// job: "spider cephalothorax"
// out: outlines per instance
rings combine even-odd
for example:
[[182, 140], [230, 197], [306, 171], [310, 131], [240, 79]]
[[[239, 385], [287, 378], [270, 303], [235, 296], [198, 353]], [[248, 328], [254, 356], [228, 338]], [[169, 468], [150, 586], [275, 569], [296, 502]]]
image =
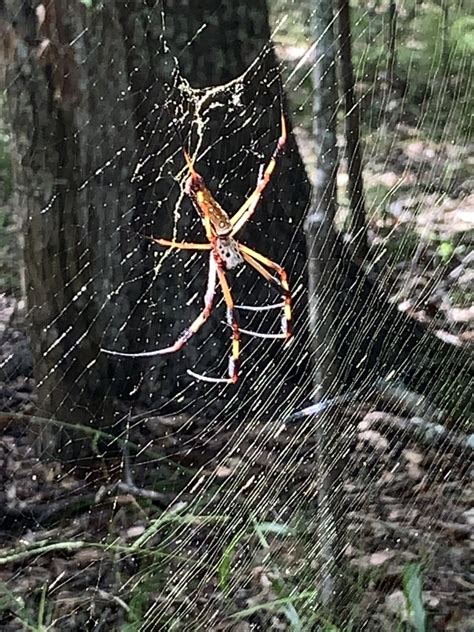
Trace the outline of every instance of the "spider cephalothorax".
[[217, 237], [213, 251], [214, 256], [218, 260], [218, 264], [222, 265], [227, 270], [233, 269], [245, 262], [239, 251], [239, 244], [233, 237], [229, 236], [227, 237]]
[[[286, 273], [282, 267], [261, 254], [240, 243], [235, 236], [253, 214], [262, 194], [270, 179], [278, 158], [285, 146], [287, 137], [285, 120], [282, 115], [281, 124], [281, 133], [273, 154], [266, 168], [260, 172], [255, 190], [234, 215], [230, 217], [215, 199], [207, 188], [203, 179], [196, 171], [192, 160], [185, 150], [184, 153], [189, 172], [185, 187], [185, 191], [192, 201], [203, 223], [208, 243], [198, 243], [178, 242], [155, 238], [150, 239], [161, 246], [187, 250], [210, 251], [208, 283], [204, 299], [204, 307], [195, 320], [183, 331], [174, 344], [166, 348], [132, 354], [103, 350], [114, 355], [134, 357], [147, 357], [175, 352], [182, 348], [188, 341], [202, 326], [210, 316], [214, 302], [217, 281], [219, 282], [227, 308], [227, 321], [232, 330], [232, 351], [229, 363], [229, 378], [216, 378], [204, 376], [188, 371], [193, 376], [206, 381], [236, 383], [239, 374], [240, 332], [267, 338], [280, 338], [287, 339], [292, 336], [292, 319], [291, 296]], [[269, 282], [277, 287], [283, 295], [283, 303], [275, 306], [235, 306], [225, 271], [236, 267], [243, 263], [248, 263]], [[282, 334], [261, 334], [240, 329], [237, 319], [236, 309], [250, 309], [256, 311], [275, 308], [283, 308]]]

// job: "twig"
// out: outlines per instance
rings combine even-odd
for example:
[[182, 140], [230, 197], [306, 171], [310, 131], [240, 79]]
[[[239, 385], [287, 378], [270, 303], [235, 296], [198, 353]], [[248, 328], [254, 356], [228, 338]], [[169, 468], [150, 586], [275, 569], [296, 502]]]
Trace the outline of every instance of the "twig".
[[114, 494], [118, 491], [136, 497], [146, 498], [152, 500], [163, 509], [168, 507], [170, 500], [166, 495], [151, 490], [141, 489], [132, 483], [119, 482], [102, 489], [99, 500], [97, 491], [74, 495], [70, 494], [55, 501], [48, 500], [44, 502], [18, 508], [4, 507], [0, 515], [0, 527], [10, 532], [19, 530], [14, 527], [19, 526], [22, 533], [29, 527], [36, 524], [43, 526], [60, 517], [64, 518], [73, 514], [83, 507], [89, 508], [105, 498], [112, 499]]
[[168, 507], [169, 500], [166, 495], [156, 491], [147, 489], [141, 488], [137, 486], [133, 483], [123, 482], [124, 481], [117, 483], [117, 489], [122, 492], [130, 494], [135, 497], [139, 497], [152, 500], [161, 507], [164, 508]]
[[455, 432], [447, 428], [440, 422], [446, 420], [448, 416], [445, 412], [437, 408], [424, 396], [409, 390], [403, 386], [380, 379], [375, 381], [370, 390], [368, 388], [351, 391], [339, 396], [321, 401], [295, 413], [287, 420], [288, 425], [309, 417], [318, 417], [342, 407], [369, 405], [374, 403], [396, 411], [401, 409], [411, 415], [410, 419], [388, 417], [372, 422], [382, 426], [398, 429], [416, 435], [417, 439], [422, 441], [430, 446], [442, 444], [449, 447], [455, 453], [463, 453], [474, 449], [474, 434], [467, 435], [462, 433]]
[[124, 610], [128, 613], [130, 610], [129, 606], [118, 596], [107, 592], [99, 588], [98, 587], [95, 591], [101, 598], [108, 601], [112, 601], [116, 603]]

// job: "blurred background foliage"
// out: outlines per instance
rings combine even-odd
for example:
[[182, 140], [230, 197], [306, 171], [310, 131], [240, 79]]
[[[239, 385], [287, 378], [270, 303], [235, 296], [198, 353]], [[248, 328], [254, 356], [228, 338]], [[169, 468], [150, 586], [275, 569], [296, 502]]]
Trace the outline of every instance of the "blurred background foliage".
[[[440, 0], [436, 2], [415, 0], [394, 1], [390, 0], [351, 1], [352, 23], [353, 62], [359, 95], [363, 99], [361, 109], [362, 123], [369, 128], [378, 127], [378, 118], [390, 112], [414, 125], [423, 120], [423, 130], [431, 137], [440, 137], [447, 132], [446, 126], [450, 125], [450, 132], [462, 137], [472, 131], [472, 120], [465, 112], [472, 111], [474, 103], [472, 92], [472, 53], [474, 49], [474, 18], [470, 13], [468, 3], [463, 1]], [[287, 53], [280, 54], [283, 60], [300, 58], [312, 43], [310, 28], [311, 2], [306, 0], [297, 3], [290, 0], [278, 0], [269, 4], [275, 32], [275, 42]], [[299, 112], [305, 113], [300, 122], [309, 124], [311, 113], [311, 78], [309, 74], [296, 91], [291, 85], [290, 96]], [[390, 57], [390, 43], [391, 23], [394, 19], [396, 26], [393, 53], [395, 57], [393, 85], [387, 86]], [[397, 104], [386, 100], [387, 91], [393, 99], [404, 100]], [[310, 67], [312, 60], [310, 56], [306, 69]]]

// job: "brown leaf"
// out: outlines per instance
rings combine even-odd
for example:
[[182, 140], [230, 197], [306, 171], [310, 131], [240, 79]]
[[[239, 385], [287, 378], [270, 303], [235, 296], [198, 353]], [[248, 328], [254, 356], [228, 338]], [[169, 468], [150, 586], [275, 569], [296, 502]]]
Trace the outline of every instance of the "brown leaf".
[[406, 602], [405, 597], [402, 591], [395, 591], [385, 597], [385, 605], [388, 611], [400, 617], [405, 622], [408, 618], [408, 611]]
[[143, 525], [136, 525], [131, 527], [126, 530], [125, 537], [128, 539], [137, 537], [141, 535], [145, 532], [145, 526]]
[[378, 432], [373, 430], [368, 429], [361, 432], [358, 435], [361, 440], [371, 444], [374, 448], [382, 451], [386, 450], [389, 444], [387, 439]]
[[222, 478], [230, 476], [233, 472], [233, 469], [229, 467], [221, 465], [222, 466], [217, 467], [215, 471], [215, 475], [218, 477]]
[[396, 556], [396, 551], [390, 550], [386, 550], [384, 551], [379, 551], [371, 554], [369, 558], [370, 565], [375, 566], [380, 566], [391, 559]]
[[423, 478], [424, 473], [423, 471], [417, 464], [413, 463], [408, 463], [407, 466], [407, 472], [410, 478], [414, 480], [419, 480]]
[[78, 565], [86, 565], [92, 562], [98, 561], [100, 559], [104, 556], [103, 551], [95, 548], [85, 548], [80, 550], [75, 554], [73, 558]]
[[423, 455], [415, 450], [409, 449], [403, 449], [403, 454], [407, 461], [408, 461], [417, 465], [419, 465], [423, 460]]

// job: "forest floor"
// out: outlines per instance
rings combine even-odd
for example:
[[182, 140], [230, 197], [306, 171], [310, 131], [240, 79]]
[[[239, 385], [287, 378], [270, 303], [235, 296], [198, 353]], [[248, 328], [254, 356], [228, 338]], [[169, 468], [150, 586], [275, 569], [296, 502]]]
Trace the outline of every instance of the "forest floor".
[[[312, 522], [298, 504], [289, 520], [278, 519], [229, 529], [229, 521], [240, 520], [251, 488], [239, 491], [230, 515], [214, 515], [210, 504], [203, 513], [188, 513], [196, 493], [175, 491], [140, 497], [128, 482], [125, 456], [99, 461], [86, 480], [79, 477], [75, 465], [39, 458], [35, 446], [41, 422], [36, 415], [31, 359], [17, 301], [4, 295], [0, 302], [0, 424], [0, 630], [7, 632], [15, 630], [231, 630], [235, 631], [311, 629], [308, 621], [333, 630], [314, 609], [315, 598], [308, 572], [315, 536], [306, 526]], [[345, 481], [351, 546], [346, 550], [350, 571], [353, 630], [435, 629], [462, 632], [474, 629], [474, 578], [469, 563], [472, 548], [474, 517], [470, 467], [473, 447], [462, 428], [454, 430], [456, 440], [439, 444], [411, 431], [413, 420], [408, 416], [361, 406], [355, 411], [357, 430]], [[467, 148], [415, 139], [409, 128], [400, 128], [389, 158], [377, 159], [384, 152], [369, 149], [366, 176], [369, 225], [379, 265], [390, 271], [384, 276], [393, 301], [416, 318], [430, 325], [451, 344], [469, 346], [472, 342], [472, 305], [474, 202]], [[135, 479], [145, 488], [155, 467], [179, 489], [179, 481], [189, 475], [189, 463], [200, 465], [203, 479], [213, 477], [213, 507], [228, 494], [240, 464], [231, 455], [233, 430], [230, 425], [217, 434], [205, 434], [205, 422], [191, 424], [179, 417], [145, 416], [129, 437], [143, 449], [134, 464]], [[288, 425], [278, 434], [273, 427], [253, 425], [245, 437], [247, 470], [265, 482], [281, 446], [292, 445], [291, 436], [298, 431], [298, 444], [283, 466], [293, 489], [304, 489], [306, 508], [316, 503], [310, 482], [314, 473], [314, 435]], [[185, 555], [175, 555], [176, 542], [187, 541]], [[187, 586], [175, 584], [172, 577], [189, 577]], [[345, 176], [340, 175], [341, 193]]]

